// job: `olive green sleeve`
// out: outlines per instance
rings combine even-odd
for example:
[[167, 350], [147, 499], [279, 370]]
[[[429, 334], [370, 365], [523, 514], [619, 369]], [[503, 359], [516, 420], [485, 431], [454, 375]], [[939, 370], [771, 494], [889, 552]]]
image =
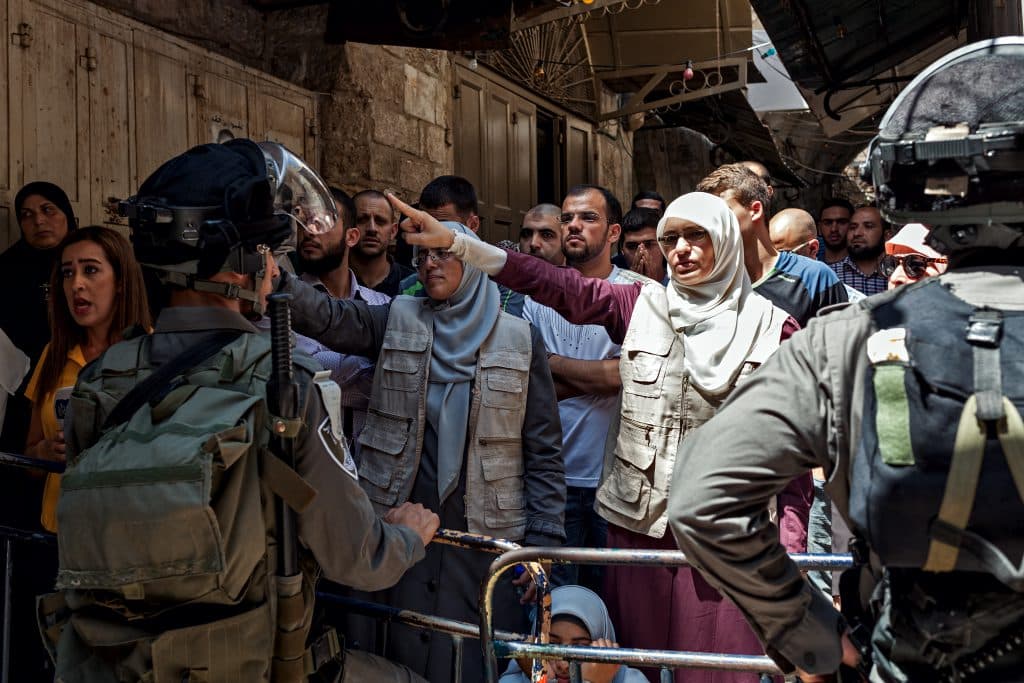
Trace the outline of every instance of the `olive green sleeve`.
[[310, 507], [298, 518], [299, 535], [303, 543], [313, 554], [328, 579], [361, 590], [372, 591], [393, 586], [409, 568], [425, 556], [424, 546], [418, 534], [410, 528], [386, 523], [378, 517], [357, 480], [346, 467], [344, 447], [330, 437], [330, 418], [317, 390], [310, 387], [303, 429], [299, 434], [296, 452], [296, 464], [299, 474], [318, 491]]
[[[768, 516], [768, 501], [796, 477], [819, 465], [831, 476], [830, 489], [848, 491], [845, 472], [849, 440], [852, 386], [856, 381], [857, 339], [864, 340], [865, 316], [834, 314], [826, 319], [812, 320], [808, 328], [795, 335], [736, 389], [714, 418], [684, 439], [675, 464], [669, 504], [670, 525], [681, 549], [706, 578], [742, 610], [771, 655], [785, 671], [795, 666], [811, 674], [837, 671], [841, 656], [839, 614], [822, 594], [807, 583], [794, 563], [789, 559]], [[842, 509], [848, 496], [838, 495]]]

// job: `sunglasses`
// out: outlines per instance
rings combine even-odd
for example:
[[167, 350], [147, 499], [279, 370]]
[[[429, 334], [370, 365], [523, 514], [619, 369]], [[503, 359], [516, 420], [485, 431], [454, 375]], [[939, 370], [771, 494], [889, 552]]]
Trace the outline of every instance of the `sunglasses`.
[[924, 277], [929, 266], [936, 263], [946, 263], [947, 259], [943, 257], [935, 258], [917, 254], [891, 255], [887, 254], [880, 260], [879, 269], [886, 278], [890, 278], [897, 268], [901, 266], [908, 277], [915, 280]]

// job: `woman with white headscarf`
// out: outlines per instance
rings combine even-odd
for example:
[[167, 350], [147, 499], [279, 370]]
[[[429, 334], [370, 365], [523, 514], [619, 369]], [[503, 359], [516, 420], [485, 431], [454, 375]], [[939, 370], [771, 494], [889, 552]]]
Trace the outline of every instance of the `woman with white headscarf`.
[[[667, 533], [666, 503], [678, 446], [688, 433], [707, 421], [745, 375], [755, 370], [798, 326], [791, 317], [754, 292], [743, 262], [743, 251], [738, 221], [726, 202], [708, 193], [689, 193], [670, 203], [656, 230], [672, 278], [667, 288], [655, 283], [614, 284], [551, 266], [539, 259], [497, 249], [448, 231], [421, 212], [412, 214], [412, 223], [421, 233], [405, 236], [412, 243], [450, 249], [457, 257], [484, 270], [498, 282], [551, 307], [573, 324], [603, 324], [613, 342], [621, 343], [620, 376], [622, 383], [619, 418], [609, 431], [595, 510], [609, 522], [608, 546], [637, 549], [676, 548], [675, 540]], [[725, 600], [694, 571], [631, 567], [608, 567], [603, 595], [619, 628], [622, 644], [631, 647], [758, 654], [764, 650], [732, 603]], [[792, 551], [805, 549], [810, 477], [799, 479], [777, 497], [778, 522], [783, 542]], [[757, 681], [753, 675], [677, 670], [676, 681]], [[391, 198], [398, 209], [406, 211], [404, 205]], [[657, 672], [647, 673], [653, 682]]]
[[[550, 639], [551, 644], [602, 647], [618, 647], [615, 630], [606, 606], [599, 596], [589, 589], [578, 585], [564, 585], [551, 590], [552, 612]], [[638, 670], [616, 664], [585, 663], [581, 668], [582, 679], [590, 683], [646, 683], [646, 678]], [[556, 660], [544, 662], [549, 683], [569, 681], [569, 665], [567, 661]], [[529, 678], [514, 659], [498, 683], [529, 683]]]
[[[293, 328], [339, 352], [378, 358], [367, 417], [356, 443], [359, 482], [381, 516], [405, 502], [419, 503], [439, 514], [442, 527], [505, 538], [531, 545], [559, 545], [564, 541], [563, 518], [566, 494], [557, 403], [543, 344], [526, 321], [501, 312], [498, 288], [483, 272], [452, 257], [446, 249], [418, 249], [413, 258], [427, 297], [399, 296], [386, 305], [372, 306], [361, 301], [336, 300], [289, 275], [282, 275], [278, 290], [293, 293]], [[400, 608], [476, 623], [479, 586], [494, 556], [450, 546], [431, 544], [424, 559], [407, 572], [395, 587], [371, 598]], [[389, 657], [434, 683], [452, 681], [450, 638], [392, 624], [384, 647]], [[529, 627], [510, 578], [495, 593], [497, 627], [523, 633]], [[478, 648], [463, 648], [463, 680], [483, 680], [482, 658]], [[445, 228], [473, 241], [479, 238], [459, 223], [446, 222]], [[372, 629], [359, 629], [360, 648], [373, 650]]]

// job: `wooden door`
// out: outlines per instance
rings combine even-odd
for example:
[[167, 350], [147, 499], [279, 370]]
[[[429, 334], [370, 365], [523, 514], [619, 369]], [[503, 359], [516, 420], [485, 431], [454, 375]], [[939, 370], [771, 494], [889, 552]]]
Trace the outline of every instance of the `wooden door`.
[[455, 83], [453, 95], [454, 113], [454, 172], [468, 179], [475, 187], [479, 196], [483, 191], [485, 184], [485, 158], [484, 93], [487, 82], [477, 74], [457, 65], [455, 72]]
[[129, 31], [110, 26], [103, 30], [90, 33], [84, 59], [80, 59], [80, 66], [84, 67], [88, 75], [88, 141], [91, 201], [86, 215], [79, 217], [84, 222], [128, 225], [117, 213], [117, 200], [128, 197], [135, 186], [131, 155], [130, 119], [133, 106], [132, 59], [131, 36]]
[[[12, 110], [5, 103], [0, 108], [0, 252], [21, 237], [17, 222], [12, 216], [14, 198], [20, 178], [19, 155], [10, 154], [15, 135], [13, 122], [18, 121], [17, 127], [20, 131], [20, 112]], [[13, 93], [8, 52], [23, 49], [16, 44], [21, 39], [17, 34], [17, 25], [9, 22], [9, 3], [0, 2], [0, 36], [9, 36], [6, 48], [0, 48], [0, 92]]]
[[189, 53], [181, 48], [146, 32], [135, 31], [133, 86], [134, 118], [133, 145], [135, 175], [132, 184], [132, 192], [164, 162], [195, 145], [196, 137], [194, 117], [193, 89], [196, 77], [189, 72]]
[[314, 147], [309, 124], [315, 117], [314, 103], [312, 98], [298, 93], [294, 93], [282, 88], [264, 88], [254, 91], [254, 105], [255, 119], [252, 126], [253, 136], [256, 140], [266, 140], [282, 144], [295, 154], [315, 166], [318, 162], [313, 156]]
[[510, 166], [510, 185], [512, 197], [511, 206], [512, 212], [510, 229], [506, 239], [517, 240], [519, 229], [527, 211], [537, 204], [537, 113], [535, 104], [517, 96], [512, 114], [512, 149], [513, 153]]
[[565, 139], [565, 163], [564, 161], [566, 191], [575, 184], [589, 183], [592, 177], [591, 166], [592, 153], [591, 125], [581, 119], [571, 116], [566, 116], [564, 121]]
[[86, 49], [89, 45], [89, 30], [50, 8], [37, 3], [27, 1], [18, 5], [9, 20], [30, 33], [30, 37], [11, 49], [11, 72], [18, 77], [11, 82], [10, 99], [12, 106], [19, 108], [20, 144], [9, 151], [23, 159], [23, 170], [18, 184], [39, 180], [53, 182], [62, 188], [68, 196], [76, 213], [81, 215], [84, 222], [90, 214], [89, 147], [88, 125], [89, 113], [89, 73], [86, 69]]
[[245, 72], [238, 68], [232, 69], [227, 65], [222, 65], [211, 60], [211, 66], [197, 77], [195, 93], [198, 113], [198, 126], [197, 131], [198, 143], [222, 143], [231, 139], [249, 137], [250, 123], [249, 93], [250, 81]]
[[512, 122], [515, 98], [510, 92], [490, 87], [485, 94], [485, 133], [486, 179], [481, 207], [481, 235], [486, 241], [493, 242], [507, 238], [513, 218], [513, 200], [512, 179], [514, 155]]

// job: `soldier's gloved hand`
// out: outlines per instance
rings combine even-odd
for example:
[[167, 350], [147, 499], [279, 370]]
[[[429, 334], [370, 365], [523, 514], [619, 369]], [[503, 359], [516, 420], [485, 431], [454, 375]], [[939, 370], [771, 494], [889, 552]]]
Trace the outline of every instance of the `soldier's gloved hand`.
[[383, 520], [391, 524], [406, 526], [415, 531], [423, 541], [424, 547], [429, 544], [440, 525], [439, 516], [418, 503], [405, 502], [401, 505], [388, 511], [384, 516]]
[[[857, 648], [850, 639], [848, 632], [844, 632], [841, 638], [842, 648], [842, 664], [856, 670], [862, 658]], [[808, 674], [797, 668], [797, 680], [803, 683], [827, 683], [838, 680], [836, 674]]]
[[405, 233], [405, 241], [410, 245], [422, 248], [430, 248], [449, 249], [454, 241], [454, 232], [424, 211], [412, 207], [399, 199], [393, 194], [386, 192], [386, 196], [395, 210], [409, 218], [401, 223], [401, 228]]

